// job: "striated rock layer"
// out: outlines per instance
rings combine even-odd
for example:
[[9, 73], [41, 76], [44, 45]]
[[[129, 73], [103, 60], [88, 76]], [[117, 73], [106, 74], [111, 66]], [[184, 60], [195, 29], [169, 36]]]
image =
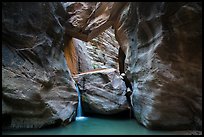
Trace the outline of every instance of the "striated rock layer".
[[91, 62], [94, 69], [105, 68], [113, 68], [117, 69], [119, 68], [118, 61], [118, 55], [119, 45], [115, 38], [114, 30], [110, 28], [106, 30], [101, 34], [96, 37], [86, 44], [87, 51], [90, 57]]
[[73, 120], [75, 116], [77, 104], [77, 93], [75, 89], [74, 81], [67, 66], [63, 51], [64, 40], [63, 42], [64, 29], [62, 25], [65, 21], [66, 15], [62, 6], [58, 3], [2, 3], [2, 118], [2, 129], [17, 128], [39, 128], [53, 125], [54, 126], [63, 125]]
[[112, 68], [113, 69], [106, 69], [96, 70], [79, 74], [74, 76], [74, 78], [80, 89], [82, 93], [82, 105], [84, 113], [95, 113], [107, 115], [116, 114], [123, 111], [128, 110], [129, 110], [129, 107], [125, 94], [126, 87], [124, 82], [121, 78], [117, 70]]
[[157, 3], [144, 3], [130, 3], [122, 13], [119, 18], [119, 22], [115, 26], [117, 39], [121, 47], [127, 47], [123, 49], [126, 55], [125, 64], [125, 71], [132, 83], [133, 88], [132, 103], [136, 119], [146, 127], [154, 129], [188, 129], [192, 128], [201, 129], [202, 125], [202, 63], [202, 8], [201, 3], [165, 3], [161, 2]]
[[73, 75], [88, 71], [95, 69], [104, 68], [113, 68], [118, 69], [118, 55], [119, 45], [115, 39], [113, 29], [110, 28], [89, 42], [85, 42], [81, 40], [74, 38], [68, 38], [71, 37], [67, 35], [66, 38], [67, 43], [64, 50], [68, 66]]

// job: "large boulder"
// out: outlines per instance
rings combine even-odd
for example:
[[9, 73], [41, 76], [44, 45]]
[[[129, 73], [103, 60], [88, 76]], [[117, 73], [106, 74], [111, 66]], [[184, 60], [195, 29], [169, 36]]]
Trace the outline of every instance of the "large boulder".
[[28, 2], [20, 3], [13, 2], [15, 3], [2, 3], [2, 118], [2, 129], [19, 128], [39, 128], [54, 125], [62, 125], [71, 122], [74, 118], [76, 114], [77, 100], [77, 93], [75, 89], [75, 83], [67, 66], [63, 51], [64, 41], [63, 42], [64, 30], [62, 26], [66, 19], [66, 13], [60, 3], [32, 3]]
[[141, 2], [137, 3], [130, 3], [121, 14], [115, 26], [116, 32], [116, 37], [126, 56], [124, 63], [124, 70], [131, 81], [133, 88], [132, 102], [135, 118], [145, 126], [152, 129], [190, 129], [194, 128], [198, 129], [202, 129], [202, 30], [202, 3], [191, 2], [193, 3], [180, 2], [176, 3], [154, 2], [146, 3]]
[[130, 108], [127, 101], [125, 94], [126, 90], [125, 82], [121, 79], [120, 75], [116, 69], [112, 68], [110, 69], [106, 69], [96, 70], [79, 74], [74, 76], [74, 78], [76, 82], [77, 83], [82, 95], [82, 103], [83, 111], [86, 113], [94, 113], [107, 115], [116, 114], [123, 111], [129, 110]]

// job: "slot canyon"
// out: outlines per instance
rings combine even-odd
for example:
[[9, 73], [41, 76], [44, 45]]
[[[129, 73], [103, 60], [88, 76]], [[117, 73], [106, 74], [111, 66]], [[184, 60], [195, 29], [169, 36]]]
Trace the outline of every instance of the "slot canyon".
[[[160, 135], [165, 131], [178, 131], [173, 134], [202, 134], [202, 2], [2, 2], [2, 128], [3, 134], [9, 134], [15, 131], [17, 135], [19, 130], [26, 129], [33, 131], [37, 129], [52, 129], [67, 127], [78, 122], [76, 118], [79, 113], [79, 103], [83, 113], [83, 117], [88, 119], [92, 117], [101, 118], [98, 123], [102, 123], [106, 126], [111, 126], [110, 121], [102, 121], [107, 118], [128, 119], [127, 125], [118, 124], [120, 129], [140, 126], [151, 135], [161, 130]], [[127, 134], [129, 132], [119, 133], [119, 129], [116, 129], [118, 134]], [[78, 134], [77, 126], [72, 128]], [[99, 134], [105, 134], [105, 129]], [[135, 134], [135, 128], [130, 133]], [[112, 134], [112, 132], [107, 132], [107, 134]]]

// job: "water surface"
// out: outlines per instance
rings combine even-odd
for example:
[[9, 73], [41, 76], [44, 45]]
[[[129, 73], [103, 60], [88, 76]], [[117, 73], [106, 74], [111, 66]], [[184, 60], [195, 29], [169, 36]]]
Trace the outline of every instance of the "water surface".
[[168, 135], [183, 134], [186, 132], [184, 131], [165, 131], [151, 130], [147, 129], [141, 125], [134, 119], [125, 119], [111, 118], [87, 117], [82, 118], [84, 119], [79, 119], [71, 123], [64, 127], [60, 127], [48, 129], [27, 130], [9, 131], [3, 131], [2, 134], [21, 135], [71, 135]]

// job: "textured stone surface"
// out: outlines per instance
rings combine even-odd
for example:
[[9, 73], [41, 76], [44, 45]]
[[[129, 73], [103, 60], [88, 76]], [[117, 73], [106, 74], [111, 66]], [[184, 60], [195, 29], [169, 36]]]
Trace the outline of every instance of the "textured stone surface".
[[106, 69], [96, 70], [84, 73], [78, 74], [80, 75], [75, 75], [74, 78], [80, 89], [82, 93], [82, 103], [83, 111], [85, 112], [103, 114], [107, 115], [114, 114], [127, 110], [129, 110], [129, 106], [126, 99], [125, 93], [126, 87], [124, 81], [121, 79], [119, 74], [117, 70], [112, 68], [113, 69]]
[[87, 43], [78, 39], [74, 38], [69, 37], [71, 36], [66, 35], [66, 45], [64, 49], [65, 56], [67, 63], [68, 66], [72, 74], [75, 75], [79, 73], [88, 71], [94, 69], [91, 61], [91, 57], [89, 55], [86, 47]]
[[73, 41], [76, 48], [78, 60], [77, 64], [78, 72], [79, 73], [89, 71], [94, 69], [93, 65], [92, 64], [91, 56], [90, 56], [86, 47], [87, 43], [78, 39], [74, 38], [73, 37]]
[[194, 128], [201, 129], [202, 125], [202, 63], [202, 8], [201, 3], [187, 3], [183, 2], [179, 3], [157, 3], [132, 3], [122, 12], [115, 27], [117, 39], [121, 47], [126, 47], [122, 49], [126, 55], [125, 64], [125, 71], [132, 83], [133, 89], [132, 101], [135, 117], [146, 127], [154, 129], [177, 129]]
[[75, 116], [77, 104], [77, 93], [75, 89], [74, 81], [67, 66], [63, 52], [63, 42], [64, 29], [62, 25], [65, 21], [66, 12], [64, 11], [62, 6], [58, 3], [28, 3], [2, 3], [2, 118], [2, 129], [15, 128], [38, 128], [53, 125], [57, 126], [58, 125], [69, 123]]
[[69, 68], [72, 75], [78, 74], [78, 61], [77, 50], [73, 41], [73, 38], [68, 35], [65, 35], [65, 45], [67, 46], [64, 46], [64, 53], [68, 68]]
[[118, 56], [119, 45], [115, 38], [114, 30], [110, 28], [89, 42], [85, 42], [81, 40], [75, 38], [71, 38], [67, 34], [66, 39], [66, 45], [67, 45], [64, 50], [65, 51], [65, 55], [67, 62], [69, 68], [73, 75], [88, 71], [90, 70], [102, 68], [112, 68], [119, 69]]
[[[71, 116], [76, 104], [76, 93], [74, 89], [73, 81], [67, 68], [62, 49], [64, 49], [62, 40], [63, 30], [62, 25], [66, 26], [65, 32], [72, 37], [75, 37], [85, 41], [89, 41], [111, 26], [115, 29], [116, 39], [120, 46], [120, 52], [123, 57], [119, 57], [120, 65], [120, 70], [124, 71], [131, 81], [133, 89], [132, 104], [136, 119], [146, 127], [154, 129], [177, 129], [192, 128], [201, 129], [202, 125], [202, 63], [201, 65], [202, 57], [202, 3], [191, 2], [193, 3], [183, 2], [170, 3], [162, 2], [133, 2], [129, 3], [111, 2], [71, 2], [64, 5], [67, 15], [63, 13], [63, 9], [57, 3], [3, 3], [2, 18], [2, 55], [2, 97], [2, 114], [10, 114], [8, 115], [3, 115], [4, 119], [10, 119], [11, 115], [13, 121], [23, 127], [21, 123], [33, 123], [37, 120], [27, 121], [26, 116], [22, 117], [25, 111], [21, 111], [22, 107], [20, 98], [29, 98], [42, 101], [42, 109], [47, 108], [49, 112], [39, 111], [43, 114], [38, 117], [43, 124], [33, 124], [38, 127], [45, 123], [54, 119], [65, 119]], [[68, 117], [62, 116], [59, 109], [63, 103], [53, 103], [48, 98], [55, 95], [61, 90], [55, 90], [54, 86], [62, 85], [69, 89], [62, 88], [63, 93], [66, 92], [67, 98], [72, 97], [66, 100], [69, 105], [70, 113]], [[69, 53], [75, 56], [76, 52], [65, 52], [66, 60], [70, 57]], [[78, 73], [78, 67], [73, 67], [74, 72]], [[48, 96], [40, 89], [46, 89]], [[93, 109], [100, 113], [105, 113], [104, 111]], [[13, 97], [17, 106], [13, 105]], [[50, 120], [42, 118], [43, 115]], [[31, 110], [37, 113], [37, 109]], [[27, 97], [23, 97], [25, 92]], [[99, 80], [104, 79], [101, 76]], [[55, 91], [54, 94], [49, 91]], [[68, 47], [66, 51], [70, 51]], [[72, 66], [71, 62], [68, 66]], [[56, 81], [57, 78], [62, 79]], [[92, 79], [92, 83], [96, 79]], [[61, 81], [66, 81], [65, 84]]]
[[93, 69], [104, 68], [113, 68], [118, 69], [118, 53], [119, 45], [115, 38], [114, 30], [110, 28], [109, 28], [101, 34], [89, 42], [87, 42], [86, 47], [92, 63], [92, 66], [95, 68]]
[[115, 38], [114, 34], [113, 29], [109, 28], [118, 22], [117, 18], [123, 10], [128, 4], [129, 3], [123, 2], [68, 2], [62, 2], [64, 6], [64, 8], [68, 14], [69, 18], [66, 22], [65, 27], [66, 25], [66, 33], [71, 36], [87, 42], [86, 46], [94, 69], [101, 68], [114, 68], [118, 69], [119, 68], [118, 63], [118, 53], [119, 45]]
[[65, 10], [66, 10], [69, 16], [69, 18], [66, 23], [66, 32], [72, 36], [82, 40], [85, 41], [89, 41], [107, 29], [113, 24], [114, 24], [115, 20], [122, 10], [126, 3], [114, 2], [66, 2], [68, 3], [64, 3]]

